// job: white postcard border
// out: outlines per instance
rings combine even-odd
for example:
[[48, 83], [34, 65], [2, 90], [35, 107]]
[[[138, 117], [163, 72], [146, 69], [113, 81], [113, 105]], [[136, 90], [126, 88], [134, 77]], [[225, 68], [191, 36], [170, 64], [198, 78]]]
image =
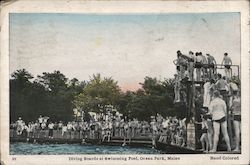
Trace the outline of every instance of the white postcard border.
[[[244, 164], [249, 163], [249, 79], [249, 1], [78, 1], [64, 0], [60, 1], [36, 0], [22, 0], [18, 1], [10, 1], [2, 4], [1, 19], [1, 56], [0, 60], [1, 64], [1, 89], [0, 87], [1, 95], [1, 145], [1, 161], [5, 164], [67, 164], [130, 164], [140, 163], [147, 164], [199, 164]], [[241, 12], [241, 69], [242, 95], [242, 123], [242, 154], [200, 154], [196, 155], [192, 154], [141, 155], [137, 155], [138, 159], [150, 157], [154, 159], [157, 157], [165, 157], [166, 160], [145, 160], [133, 161], [135, 160], [123, 161], [94, 160], [88, 161], [70, 161], [68, 157], [75, 157], [80, 159], [86, 157], [97, 157], [101, 158], [106, 156], [111, 157], [134, 157], [135, 155], [52, 155], [37, 155], [27, 156], [9, 155], [9, 72], [9, 13], [97, 13], [101, 14], [116, 13], [200, 13], [206, 12]], [[239, 160], [210, 160], [210, 156], [233, 157], [238, 156]], [[168, 158], [179, 159], [181, 160], [168, 160]]]

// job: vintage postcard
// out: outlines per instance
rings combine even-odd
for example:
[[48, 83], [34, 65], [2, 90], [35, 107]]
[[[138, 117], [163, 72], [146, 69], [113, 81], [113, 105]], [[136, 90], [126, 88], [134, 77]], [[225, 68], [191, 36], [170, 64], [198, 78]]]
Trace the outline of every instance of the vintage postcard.
[[1, 121], [1, 164], [134, 164], [138, 163], [149, 164], [216, 164], [249, 164], [249, 1], [107, 1], [21, 1], [6, 1], [1, 4]]

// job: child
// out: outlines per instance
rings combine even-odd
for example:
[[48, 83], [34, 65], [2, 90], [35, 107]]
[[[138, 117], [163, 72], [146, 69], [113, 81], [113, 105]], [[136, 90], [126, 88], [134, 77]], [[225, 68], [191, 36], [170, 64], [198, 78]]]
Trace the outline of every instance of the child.
[[[202, 150], [206, 152], [208, 152], [209, 147], [208, 134], [207, 132], [208, 130], [207, 117], [202, 115], [201, 114], [202, 122], [194, 122], [197, 124], [201, 124], [202, 128], [201, 131], [202, 135], [201, 135], [200, 139], [202, 146]], [[206, 148], [205, 146], [206, 143]]]

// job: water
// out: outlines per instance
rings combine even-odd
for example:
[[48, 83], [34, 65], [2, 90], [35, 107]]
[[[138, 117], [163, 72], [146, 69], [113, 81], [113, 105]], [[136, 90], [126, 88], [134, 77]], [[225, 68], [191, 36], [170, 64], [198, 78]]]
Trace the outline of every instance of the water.
[[10, 146], [10, 154], [13, 155], [52, 155], [73, 154], [160, 154], [160, 151], [159, 151], [155, 149], [143, 147], [139, 148], [140, 147], [132, 147], [124, 146], [126, 147], [118, 146], [114, 146], [94, 145], [90, 145], [70, 144], [40, 144], [24, 143], [19, 142], [15, 143], [11, 143]]

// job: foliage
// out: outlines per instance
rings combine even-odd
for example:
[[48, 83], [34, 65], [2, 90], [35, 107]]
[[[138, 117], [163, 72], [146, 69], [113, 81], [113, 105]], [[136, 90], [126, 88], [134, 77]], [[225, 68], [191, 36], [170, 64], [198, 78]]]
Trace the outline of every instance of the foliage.
[[133, 118], [137, 118], [140, 120], [150, 120], [150, 116], [155, 115], [158, 113], [164, 116], [182, 116], [186, 113], [184, 108], [176, 108], [173, 103], [174, 95], [174, 88], [173, 79], [165, 79], [164, 81], [160, 81], [155, 78], [149, 77], [145, 77], [144, 82], [140, 83], [142, 87], [136, 91], [121, 91], [117, 81], [116, 81], [111, 77], [103, 77], [99, 74], [94, 74], [89, 81], [79, 81], [78, 79], [74, 78], [70, 80], [63, 74], [59, 71], [55, 71], [51, 73], [44, 72], [35, 79], [29, 72], [24, 69], [18, 70], [12, 73], [10, 81], [10, 105], [11, 121], [15, 121], [20, 116], [26, 121], [36, 120], [39, 115], [49, 116], [51, 120], [56, 121], [62, 120], [67, 121], [73, 119], [73, 109], [75, 108], [83, 110], [86, 112], [92, 111], [97, 112], [101, 112], [105, 111], [104, 107], [107, 105], [111, 105], [126, 117]]
[[92, 111], [96, 112], [100, 111], [100, 108], [105, 106], [106, 105], [115, 105], [116, 99], [119, 97], [120, 93], [120, 89], [116, 81], [114, 81], [111, 77], [107, 78], [106, 77], [102, 78], [100, 74], [95, 74], [97, 75], [93, 75], [93, 76], [87, 84], [86, 86], [80, 94], [76, 96], [74, 102], [75, 106], [79, 109], [82, 109], [86, 111]]
[[38, 75], [36, 79], [32, 82], [33, 76], [24, 69], [18, 70], [12, 74], [10, 81], [10, 113], [11, 121], [16, 120], [20, 115], [25, 121], [29, 121], [37, 119], [39, 115], [49, 116], [51, 120], [68, 120], [72, 119], [72, 110], [73, 106], [72, 101], [75, 95], [81, 92], [85, 85], [85, 82], [80, 82], [76, 79], [71, 80], [69, 81], [63, 74], [58, 71], [51, 73], [45, 73], [41, 76]]

